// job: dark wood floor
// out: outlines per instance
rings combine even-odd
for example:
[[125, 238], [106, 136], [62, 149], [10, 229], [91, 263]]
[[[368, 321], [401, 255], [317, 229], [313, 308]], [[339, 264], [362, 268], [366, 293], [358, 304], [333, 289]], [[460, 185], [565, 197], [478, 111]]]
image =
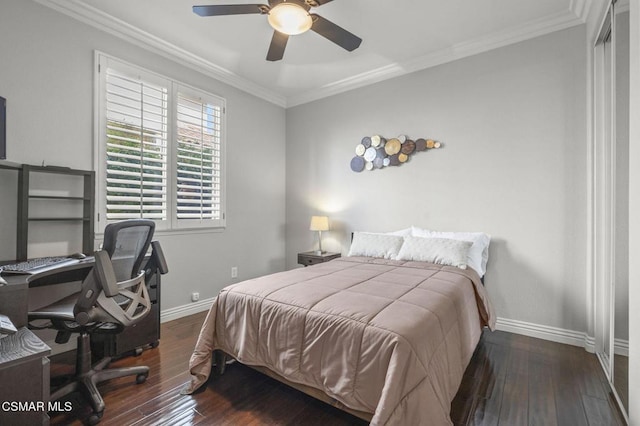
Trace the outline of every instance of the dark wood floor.
[[452, 404], [451, 416], [456, 425], [540, 425], [548, 426], [581, 425], [625, 425], [624, 420], [618, 409], [605, 376], [595, 355], [588, 353], [582, 348], [555, 343], [504, 332], [485, 332], [468, 368], [458, 393]]
[[628, 413], [628, 391], [629, 393], [628, 378], [629, 373], [628, 370], [628, 356], [615, 355], [614, 364], [614, 384], [616, 388], [621, 401]]
[[[114, 362], [113, 366], [136, 365], [150, 365], [151, 373], [146, 383], [136, 385], [133, 377], [117, 379], [99, 386], [107, 404], [101, 425], [307, 425], [362, 425], [366, 423], [303, 394], [237, 363], [228, 366], [226, 374], [209, 382], [203, 391], [191, 396], [179, 395], [179, 389], [188, 379], [187, 364], [205, 314], [198, 314], [163, 324], [161, 344], [158, 348], [146, 350], [140, 357], [128, 357]], [[579, 348], [502, 332], [486, 332], [483, 337], [466, 372], [458, 394], [452, 404], [451, 416], [455, 425], [572, 425], [624, 425], [623, 420], [616, 407], [596, 357]], [[51, 418], [51, 425], [81, 425], [88, 413], [86, 409], [79, 408], [69, 415], [57, 415]], [[58, 373], [73, 370], [73, 357], [58, 355], [51, 373]], [[83, 407], [80, 397], [73, 399], [74, 406]]]

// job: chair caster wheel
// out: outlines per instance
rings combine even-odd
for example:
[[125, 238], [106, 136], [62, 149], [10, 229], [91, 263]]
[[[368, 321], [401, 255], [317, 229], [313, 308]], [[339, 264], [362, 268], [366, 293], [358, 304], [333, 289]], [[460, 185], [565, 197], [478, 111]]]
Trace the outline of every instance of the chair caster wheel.
[[136, 383], [139, 384], [144, 383], [146, 380], [148, 376], [148, 373], [141, 373], [136, 376]]
[[142, 355], [143, 351], [144, 350], [140, 347], [136, 348], [134, 353], [136, 357]]
[[96, 413], [95, 413], [91, 415], [88, 419], [88, 420], [87, 424], [91, 426], [96, 425], [100, 422], [103, 415], [103, 411], [100, 412]]

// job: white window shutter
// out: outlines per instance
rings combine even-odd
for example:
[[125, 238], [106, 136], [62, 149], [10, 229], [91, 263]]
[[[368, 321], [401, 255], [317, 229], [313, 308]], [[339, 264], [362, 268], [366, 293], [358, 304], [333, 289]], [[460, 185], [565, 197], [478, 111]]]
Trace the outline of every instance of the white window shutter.
[[156, 221], [156, 230], [223, 229], [226, 224], [225, 211], [225, 174], [224, 154], [226, 146], [225, 99], [104, 54], [97, 52], [96, 83], [96, 139], [95, 162], [99, 194], [97, 206], [99, 226], [104, 227], [109, 222], [133, 218], [148, 218]]
[[196, 223], [214, 225], [223, 223], [222, 200], [222, 179], [221, 175], [222, 157], [221, 153], [222, 133], [222, 121], [223, 105], [215, 100], [205, 100], [197, 96], [192, 96], [179, 91], [177, 98], [176, 129], [177, 134], [176, 163], [176, 218], [179, 225], [192, 226]]
[[167, 220], [167, 149], [168, 89], [118, 72], [107, 68], [106, 75], [106, 220], [117, 220], [135, 218], [148, 218], [158, 220]]

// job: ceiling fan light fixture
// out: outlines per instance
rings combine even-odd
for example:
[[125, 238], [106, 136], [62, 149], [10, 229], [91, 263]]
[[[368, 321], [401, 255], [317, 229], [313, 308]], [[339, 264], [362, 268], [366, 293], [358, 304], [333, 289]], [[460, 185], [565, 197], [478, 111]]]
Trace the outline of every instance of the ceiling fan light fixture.
[[277, 31], [289, 35], [295, 35], [303, 33], [309, 30], [313, 23], [311, 16], [303, 7], [297, 4], [284, 2], [278, 4], [271, 9], [268, 14], [268, 23]]

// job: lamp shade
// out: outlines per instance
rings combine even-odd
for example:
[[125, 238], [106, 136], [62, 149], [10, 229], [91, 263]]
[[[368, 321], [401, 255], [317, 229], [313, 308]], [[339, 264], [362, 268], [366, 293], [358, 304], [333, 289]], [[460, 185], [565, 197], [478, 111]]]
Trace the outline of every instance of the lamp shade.
[[325, 231], [329, 230], [328, 216], [312, 216], [310, 226], [310, 230], [313, 231]]

